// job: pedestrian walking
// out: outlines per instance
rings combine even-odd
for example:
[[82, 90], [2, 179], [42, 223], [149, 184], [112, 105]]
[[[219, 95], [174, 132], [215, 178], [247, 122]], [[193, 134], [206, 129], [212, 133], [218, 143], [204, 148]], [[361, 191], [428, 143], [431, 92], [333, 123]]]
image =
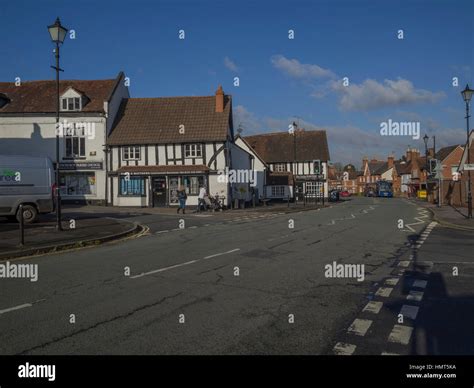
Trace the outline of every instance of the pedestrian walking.
[[201, 186], [200, 189], [200, 191], [198, 197], [198, 207], [197, 211], [199, 212], [201, 211], [201, 207], [202, 205], [205, 210], [206, 208], [205, 198], [207, 194], [205, 187], [204, 189], [204, 186]]
[[177, 210], [177, 213], [179, 213], [180, 209], [182, 209], [182, 213], [185, 214], [185, 211], [187, 196], [185, 189], [183, 186], [180, 186], [177, 194], [178, 198], [179, 206]]

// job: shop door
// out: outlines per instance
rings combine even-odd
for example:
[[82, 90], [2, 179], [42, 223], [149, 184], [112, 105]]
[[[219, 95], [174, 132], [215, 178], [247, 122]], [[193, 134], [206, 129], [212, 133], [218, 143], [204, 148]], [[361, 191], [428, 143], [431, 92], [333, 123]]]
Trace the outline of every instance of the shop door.
[[153, 192], [153, 207], [161, 207], [166, 206], [167, 201], [167, 197], [166, 192], [167, 194], [166, 185], [166, 177], [154, 177], [153, 180], [152, 188]]

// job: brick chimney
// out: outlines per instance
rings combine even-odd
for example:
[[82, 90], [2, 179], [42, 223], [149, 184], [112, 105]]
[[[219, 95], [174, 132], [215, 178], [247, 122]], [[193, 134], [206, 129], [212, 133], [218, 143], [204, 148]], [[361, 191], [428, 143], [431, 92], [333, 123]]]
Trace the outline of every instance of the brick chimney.
[[387, 159], [388, 168], [392, 168], [394, 165], [394, 157], [393, 155], [389, 155]]
[[215, 94], [216, 98], [216, 105], [215, 112], [218, 113], [222, 113], [224, 110], [224, 93], [221, 85], [220, 84]]

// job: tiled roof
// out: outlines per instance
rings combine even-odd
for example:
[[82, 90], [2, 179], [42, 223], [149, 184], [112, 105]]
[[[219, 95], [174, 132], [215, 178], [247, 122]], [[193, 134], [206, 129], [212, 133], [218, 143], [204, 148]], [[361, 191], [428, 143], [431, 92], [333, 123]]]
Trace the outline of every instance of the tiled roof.
[[[141, 98], [131, 98], [123, 100], [111, 133], [108, 140], [108, 144], [113, 145], [140, 144], [149, 144], [208, 141], [226, 141], [231, 118], [231, 96], [225, 95], [224, 100], [224, 113], [216, 112], [216, 96], [191, 97]], [[184, 133], [179, 131], [181, 125], [184, 125]]]
[[267, 163], [282, 162], [291, 162], [295, 160], [294, 142], [296, 141], [296, 161], [307, 161], [318, 160], [326, 161], [330, 160], [327, 138], [325, 130], [311, 131], [296, 131], [293, 135], [287, 132], [271, 133], [250, 136], [246, 136], [245, 139]]
[[378, 169], [383, 169], [384, 164], [386, 164], [386, 162], [382, 161], [369, 161], [368, 164], [369, 170], [371, 175], [378, 175], [382, 174], [378, 172], [380, 170]]
[[436, 153], [435, 158], [442, 161], [452, 152], [460, 145], [453, 145], [451, 146], [450, 146], [442, 148]]
[[124, 173], [128, 172], [133, 173], [143, 173], [147, 172], [164, 173], [188, 173], [205, 172], [210, 171], [208, 167], [204, 165], [159, 165], [161, 166], [153, 165], [147, 166], [123, 166], [119, 168], [116, 172], [120, 173]]
[[407, 174], [411, 174], [412, 170], [411, 172], [412, 165], [411, 162], [403, 162], [400, 160], [398, 161], [394, 161], [394, 165], [397, 173], [399, 175]]
[[[43, 80], [41, 81], [22, 81], [20, 86], [16, 86], [15, 83], [7, 82], [0, 82], [0, 94], [4, 95], [8, 98], [9, 102], [0, 108], [0, 114], [7, 113], [55, 113], [57, 101], [56, 80]], [[109, 79], [105, 80], [64, 80], [60, 81], [60, 95], [71, 87], [84, 94], [88, 98], [88, 102], [83, 106], [82, 112], [98, 112], [102, 113], [104, 110], [104, 101], [108, 101], [110, 95], [116, 84], [117, 79]]]

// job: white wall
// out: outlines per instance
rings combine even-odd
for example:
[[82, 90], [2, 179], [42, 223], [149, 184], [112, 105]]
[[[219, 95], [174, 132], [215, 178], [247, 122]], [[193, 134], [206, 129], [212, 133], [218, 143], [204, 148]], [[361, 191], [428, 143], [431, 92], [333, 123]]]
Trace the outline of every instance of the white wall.
[[[56, 121], [55, 117], [42, 116], [30, 116], [14, 117], [0, 116], [0, 154], [11, 155], [45, 156], [50, 158], [54, 163], [56, 160]], [[104, 162], [104, 154], [103, 149], [106, 120], [104, 116], [99, 115], [93, 116], [81, 116], [75, 115], [72, 117], [61, 117], [61, 122], [65, 119], [71, 123], [77, 122], [86, 123], [90, 123], [95, 125], [95, 134], [89, 138], [86, 137], [85, 143], [86, 159], [75, 160], [77, 162]], [[96, 172], [96, 194], [80, 196], [64, 196], [63, 199], [76, 199], [101, 200], [105, 199], [105, 165], [103, 165], [104, 170], [86, 170]], [[64, 160], [65, 152], [65, 141], [63, 137], [60, 138], [60, 154], [61, 162], [74, 162], [74, 160]]]

